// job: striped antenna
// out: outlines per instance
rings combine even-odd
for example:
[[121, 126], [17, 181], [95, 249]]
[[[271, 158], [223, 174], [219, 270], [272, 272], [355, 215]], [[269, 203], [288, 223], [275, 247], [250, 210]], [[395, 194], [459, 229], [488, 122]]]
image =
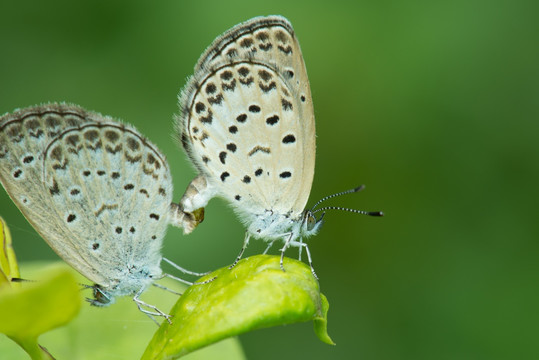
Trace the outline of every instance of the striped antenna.
[[329, 207], [324, 207], [316, 210], [310, 213], [314, 214], [321, 211], [332, 210], [339, 210], [351, 212], [365, 215], [374, 216], [384, 216], [383, 212], [379, 211], [374, 212], [370, 211], [366, 211], [347, 208], [332, 206], [327, 206]]
[[321, 199], [311, 208], [311, 212], [321, 203], [329, 199], [347, 194], [352, 193], [358, 192], [364, 189], [365, 187], [365, 185], [361, 185], [353, 189], [348, 190], [338, 193], [327, 196]]
[[379, 211], [366, 211], [353, 209], [334, 206], [323, 207], [319, 209], [314, 210], [319, 204], [329, 199], [347, 194], [359, 192], [365, 188], [365, 185], [362, 185], [355, 188], [338, 193], [331, 195], [325, 197], [321, 199], [311, 208], [310, 213], [314, 215], [315, 213], [328, 210], [339, 210], [351, 212], [365, 215], [374, 216], [384, 216], [383, 212]]

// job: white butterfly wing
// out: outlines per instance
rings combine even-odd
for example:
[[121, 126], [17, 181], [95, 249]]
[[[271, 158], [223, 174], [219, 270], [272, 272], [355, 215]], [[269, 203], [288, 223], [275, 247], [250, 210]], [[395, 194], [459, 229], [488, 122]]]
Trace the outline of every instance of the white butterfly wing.
[[196, 67], [195, 74], [181, 95], [181, 113], [177, 122], [177, 129], [181, 134], [182, 143], [194, 164], [221, 196], [227, 198], [240, 212], [258, 214], [268, 210], [296, 217], [302, 212], [308, 199], [314, 173], [315, 149], [315, 136], [314, 117], [309, 84], [300, 48], [290, 23], [285, 18], [273, 16], [264, 18], [255, 18], [231, 29], [215, 40], [201, 57]]
[[87, 112], [78, 106], [62, 104], [50, 104], [23, 109], [0, 117], [0, 180], [10, 196], [15, 203], [32, 224], [34, 219], [46, 220], [47, 214], [40, 208], [44, 202], [47, 206], [48, 196], [36, 190], [41, 189], [42, 161], [42, 154], [48, 144], [59, 134], [69, 128], [79, 126], [85, 123], [96, 121], [94, 114]]
[[116, 123], [87, 124], [67, 131], [56, 138], [47, 148], [44, 157], [44, 179], [46, 188], [51, 197], [55, 216], [58, 220], [65, 238], [59, 239], [61, 246], [57, 250], [58, 254], [87, 277], [105, 287], [113, 287], [132, 278], [145, 278], [149, 275], [160, 275], [160, 248], [165, 234], [172, 195], [172, 185], [168, 166], [163, 156], [146, 140], [133, 129]]
[[53, 249], [58, 253], [62, 251], [63, 245], [62, 240], [66, 235], [59, 221], [53, 214], [54, 210], [50, 195], [42, 183], [43, 167], [43, 154], [46, 147], [56, 136], [67, 129], [93, 122], [98, 120], [95, 115], [75, 105], [57, 104], [48, 104], [19, 110], [11, 114], [4, 115], [0, 120], [0, 179], [8, 194], [27, 219]]
[[10, 196], [29, 221], [59, 256], [88, 278], [106, 288], [112, 288], [120, 283], [127, 292], [140, 285], [140, 279], [146, 279], [151, 275], [159, 275], [160, 248], [169, 218], [172, 188], [169, 170], [164, 156], [135, 130], [100, 114], [89, 112], [75, 105], [51, 104], [24, 109], [0, 118], [0, 179]]

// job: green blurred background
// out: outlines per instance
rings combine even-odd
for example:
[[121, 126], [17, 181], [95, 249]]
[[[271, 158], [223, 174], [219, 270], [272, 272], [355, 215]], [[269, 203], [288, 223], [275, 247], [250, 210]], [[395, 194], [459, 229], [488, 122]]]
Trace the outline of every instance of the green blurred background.
[[[290, 19], [300, 40], [311, 83], [317, 123], [317, 164], [310, 204], [328, 194], [366, 183], [365, 192], [334, 200], [332, 204], [370, 210], [384, 210], [385, 218], [372, 218], [341, 212], [328, 213], [321, 233], [309, 241], [321, 287], [330, 302], [329, 331], [338, 346], [332, 347], [317, 341], [310, 323], [256, 331], [239, 337], [249, 359], [444, 359], [539, 359], [539, 243], [538, 209], [539, 151], [539, 37], [536, 1], [427, 1], [333, 2], [276, 0], [263, 3], [248, 1], [97, 1], [3, 1], [0, 5], [0, 114], [45, 101], [67, 101], [128, 121], [160, 147], [170, 160], [178, 200], [195, 173], [172, 137], [172, 115], [177, 112], [176, 97], [201, 52], [216, 36], [237, 23], [258, 15], [281, 14]], [[165, 240], [164, 254], [183, 266], [195, 270], [209, 270], [231, 263], [240, 248], [245, 230], [224, 202], [214, 199], [207, 208], [207, 220], [189, 237], [171, 228]], [[1, 190], [0, 212], [11, 228], [19, 261], [57, 258]], [[253, 242], [247, 253], [254, 254], [265, 248], [261, 242]]]

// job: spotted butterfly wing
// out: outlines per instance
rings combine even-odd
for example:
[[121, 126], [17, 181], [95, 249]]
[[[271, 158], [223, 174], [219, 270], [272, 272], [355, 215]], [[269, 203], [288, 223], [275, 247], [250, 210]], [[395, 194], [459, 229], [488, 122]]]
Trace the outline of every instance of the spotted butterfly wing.
[[58, 254], [89, 278], [105, 289], [118, 289], [119, 295], [125, 295], [136, 292], [140, 287], [140, 281], [149, 283], [161, 275], [160, 264], [161, 258], [160, 251], [167, 224], [167, 218], [172, 196], [172, 184], [168, 167], [163, 156], [134, 130], [119, 124], [106, 122], [86, 125], [62, 133], [46, 149], [44, 159], [44, 184], [51, 196], [53, 216], [62, 220], [57, 227], [63, 230], [60, 246], [56, 246]]
[[45, 240], [49, 243], [48, 228], [42, 224], [50, 224], [50, 215], [49, 211], [43, 211], [43, 207], [50, 208], [50, 194], [45, 192], [42, 181], [43, 167], [43, 152], [48, 144], [57, 136], [67, 129], [80, 126], [87, 123], [100, 121], [92, 114], [77, 106], [58, 104], [49, 104], [15, 111], [0, 118], [0, 181], [13, 201], [33, 226], [44, 236]]
[[185, 201], [187, 211], [202, 206], [214, 195], [224, 197], [244, 216], [251, 219], [268, 211], [296, 219], [301, 216], [309, 196], [314, 173], [315, 151], [315, 133], [314, 116], [309, 83], [299, 44], [291, 25], [285, 18], [277, 16], [255, 18], [234, 27], [215, 40], [200, 58], [195, 68], [195, 73], [182, 93], [180, 99], [181, 112], [175, 124], [184, 148], [208, 185], [198, 200], [188, 199], [195, 203], [189, 208], [189, 201]]
[[100, 293], [106, 295], [107, 301], [118, 295], [136, 294], [161, 275], [160, 262], [160, 249], [168, 222], [181, 220], [176, 207], [171, 206], [172, 186], [168, 165], [163, 155], [133, 128], [96, 113], [91, 113], [75, 105], [52, 104], [27, 108], [4, 116], [0, 120], [0, 179], [8, 193], [29, 221], [56, 253], [83, 275], [98, 284]]

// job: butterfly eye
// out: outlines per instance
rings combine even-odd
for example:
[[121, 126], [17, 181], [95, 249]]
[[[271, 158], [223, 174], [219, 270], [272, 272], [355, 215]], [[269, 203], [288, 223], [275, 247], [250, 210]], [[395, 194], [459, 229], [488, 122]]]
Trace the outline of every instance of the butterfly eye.
[[307, 230], [309, 231], [313, 230], [317, 222], [316, 219], [312, 213], [308, 212], [306, 216]]

